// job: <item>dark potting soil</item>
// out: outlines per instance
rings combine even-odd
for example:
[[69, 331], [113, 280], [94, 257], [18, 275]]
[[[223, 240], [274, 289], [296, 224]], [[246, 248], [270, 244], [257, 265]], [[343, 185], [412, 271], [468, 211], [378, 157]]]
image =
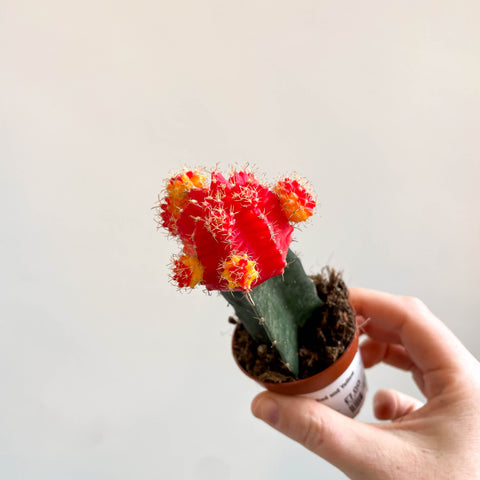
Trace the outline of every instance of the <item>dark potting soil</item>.
[[[355, 333], [355, 316], [348, 300], [348, 290], [339, 272], [327, 267], [318, 275], [311, 277], [316, 286], [318, 296], [323, 302], [323, 306], [315, 312], [299, 333], [299, 342], [300, 378], [307, 378], [325, 369], [338, 359], [352, 340]], [[280, 383], [296, 380], [284, 365], [277, 351], [270, 345], [256, 343], [251, 337], [241, 323], [238, 323], [234, 333], [233, 350], [238, 362], [253, 377], [261, 381]]]

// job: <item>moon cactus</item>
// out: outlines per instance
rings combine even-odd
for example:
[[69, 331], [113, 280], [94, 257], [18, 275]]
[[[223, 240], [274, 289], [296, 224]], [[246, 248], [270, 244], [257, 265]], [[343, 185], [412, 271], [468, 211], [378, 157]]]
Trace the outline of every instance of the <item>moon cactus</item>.
[[173, 261], [172, 279], [181, 288], [193, 288], [200, 283], [208, 290], [218, 290], [234, 306], [236, 314], [256, 341], [274, 345], [293, 374], [298, 376], [297, 334], [302, 325], [321, 303], [311, 282], [304, 272], [299, 260], [288, 248], [292, 240], [293, 225], [306, 220], [313, 214], [316, 202], [309, 188], [294, 178], [286, 177], [271, 187], [258, 180], [253, 173], [242, 170], [232, 172], [227, 180], [217, 169], [210, 173], [210, 181], [201, 170], [183, 170], [166, 181], [165, 195], [157, 205], [158, 223], [181, 242], [182, 250]]

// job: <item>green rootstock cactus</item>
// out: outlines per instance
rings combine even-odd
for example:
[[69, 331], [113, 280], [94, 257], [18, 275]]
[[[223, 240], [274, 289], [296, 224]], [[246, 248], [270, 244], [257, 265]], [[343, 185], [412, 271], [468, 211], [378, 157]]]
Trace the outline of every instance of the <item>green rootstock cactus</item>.
[[173, 261], [173, 281], [181, 288], [194, 288], [198, 283], [210, 290], [219, 290], [234, 308], [237, 315], [254, 340], [274, 346], [291, 372], [298, 377], [298, 331], [316, 308], [322, 306], [314, 286], [306, 275], [297, 257], [289, 250], [294, 224], [305, 220], [313, 214], [316, 202], [308, 189], [297, 180], [288, 177], [278, 182], [271, 188], [257, 180], [252, 172], [234, 171], [227, 180], [216, 170], [211, 172], [210, 180], [199, 170], [185, 171], [172, 176], [167, 182], [166, 193], [157, 206], [158, 223], [181, 241], [182, 251]]
[[317, 295], [315, 286], [305, 273], [299, 259], [289, 250], [287, 257], [287, 265], [283, 274], [273, 277], [254, 288], [249, 295], [234, 291], [229, 292], [221, 291], [222, 295], [232, 304], [238, 317], [242, 322], [249, 333], [258, 343], [272, 344], [278, 351], [289, 370], [297, 377], [299, 372], [298, 345], [298, 331], [305, 323], [317, 308], [321, 307], [322, 303]]

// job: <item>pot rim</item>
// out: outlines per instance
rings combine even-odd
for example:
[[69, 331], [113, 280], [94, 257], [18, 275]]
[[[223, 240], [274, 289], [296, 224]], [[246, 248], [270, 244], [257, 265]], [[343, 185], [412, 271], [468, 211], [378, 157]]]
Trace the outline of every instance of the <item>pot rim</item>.
[[[358, 350], [359, 340], [359, 334], [357, 328], [353, 338], [341, 356], [330, 366], [318, 373], [304, 379], [295, 380], [290, 382], [286, 382], [280, 383], [261, 381], [249, 374], [240, 364], [234, 353], [233, 347], [232, 351], [235, 361], [244, 374], [270, 391], [277, 393], [291, 395], [298, 395], [311, 393], [322, 389], [333, 383], [336, 379], [342, 375], [352, 362]], [[232, 348], [235, 338], [236, 328], [232, 338]]]

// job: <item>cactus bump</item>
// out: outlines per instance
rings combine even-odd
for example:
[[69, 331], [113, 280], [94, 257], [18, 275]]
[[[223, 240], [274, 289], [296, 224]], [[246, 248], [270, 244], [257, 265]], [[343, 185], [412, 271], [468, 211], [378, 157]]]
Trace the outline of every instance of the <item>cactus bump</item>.
[[257, 343], [265, 343], [277, 349], [283, 360], [294, 376], [298, 377], [298, 330], [321, 304], [313, 284], [304, 271], [299, 260], [289, 249], [295, 224], [308, 219], [314, 213], [316, 201], [308, 186], [294, 177], [287, 177], [270, 186], [258, 180], [251, 171], [235, 170], [226, 178], [216, 169], [208, 174], [199, 169], [181, 171], [166, 181], [165, 194], [156, 206], [158, 224], [180, 241], [181, 252], [173, 258], [171, 279], [181, 288], [188, 289], [201, 285], [210, 291], [218, 290], [234, 308], [237, 316]]

